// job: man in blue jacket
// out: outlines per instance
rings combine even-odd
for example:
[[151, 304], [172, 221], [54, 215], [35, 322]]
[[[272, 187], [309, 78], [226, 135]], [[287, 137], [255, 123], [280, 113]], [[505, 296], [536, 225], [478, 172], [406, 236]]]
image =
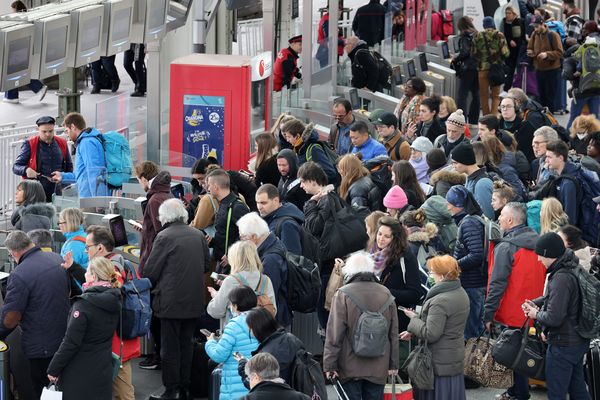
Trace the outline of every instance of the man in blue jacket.
[[370, 136], [368, 126], [364, 121], [356, 121], [350, 128], [350, 139], [353, 146], [352, 151], [353, 154], [360, 153], [360, 157], [363, 162], [365, 162], [380, 155], [387, 156], [388, 154], [385, 146]]
[[4, 304], [0, 311], [0, 339], [4, 340], [19, 324], [22, 330], [21, 344], [23, 352], [29, 361], [31, 380], [36, 398], [40, 397], [43, 388], [48, 384], [47, 369], [54, 354], [58, 349], [66, 332], [68, 314], [70, 309], [69, 298], [70, 283], [67, 273], [61, 266], [63, 260], [59, 255], [49, 252], [44, 252], [31, 241], [27, 234], [21, 231], [13, 231], [6, 237], [5, 246], [18, 265], [9, 277]]
[[85, 198], [99, 196], [109, 196], [110, 192], [106, 183], [106, 162], [101, 133], [94, 128], [86, 128], [86, 123], [82, 115], [73, 111], [65, 116], [63, 125], [71, 141], [75, 143], [76, 148], [75, 171], [66, 173], [59, 171], [53, 171], [52, 176], [54, 182], [68, 184], [76, 183], [78, 192], [80, 198]]

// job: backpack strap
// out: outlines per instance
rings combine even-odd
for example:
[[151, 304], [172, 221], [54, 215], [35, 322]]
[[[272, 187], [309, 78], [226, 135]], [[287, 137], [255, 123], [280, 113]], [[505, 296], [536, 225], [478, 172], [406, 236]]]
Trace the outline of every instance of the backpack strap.
[[208, 197], [211, 205], [213, 209], [215, 215], [217, 214], [218, 210], [217, 204], [216, 204], [214, 199], [210, 194], [206, 194]]
[[231, 221], [232, 211], [234, 206], [236, 202], [241, 201], [240, 199], [236, 197], [236, 199], [229, 204], [227, 214], [226, 230], [225, 247], [225, 256], [228, 253], [229, 235]]
[[285, 216], [280, 218], [280, 221], [275, 228], [275, 234], [279, 239], [281, 233], [283, 224], [287, 221], [292, 221], [295, 219], [289, 216]]
[[[343, 293], [359, 308], [362, 313], [369, 312], [368, 308], [355, 296], [351, 292], [347, 290], [345, 286], [343, 286], [337, 290], [344, 292]], [[396, 299], [390, 294], [386, 302], [376, 311], [379, 313], [383, 313]]]
[[261, 273], [259, 280], [259, 281], [256, 287], [255, 292], [258, 295], [256, 296], [261, 296], [266, 294], [266, 292], [267, 280], [262, 278], [265, 276], [262, 274]]
[[80, 236], [76, 236], [71, 239], [72, 241], [76, 241], [81, 242], [85, 244], [86, 243], [86, 239], [84, 237]]
[[235, 275], [230, 275], [239, 282], [242, 286], [246, 286], [250, 287], [250, 286], [247, 280], [240, 274], [233, 274]]

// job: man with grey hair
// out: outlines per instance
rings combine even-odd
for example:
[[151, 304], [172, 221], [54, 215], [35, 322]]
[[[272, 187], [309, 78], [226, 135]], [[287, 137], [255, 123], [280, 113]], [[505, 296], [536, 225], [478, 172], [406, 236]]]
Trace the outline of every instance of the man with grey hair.
[[345, 49], [351, 62], [351, 71], [352, 75], [351, 82], [351, 86], [357, 88], [374, 92], [383, 90], [379, 80], [379, 66], [377, 61], [370, 51], [367, 43], [355, 36], [350, 36], [345, 41]]
[[276, 358], [268, 352], [261, 352], [252, 357], [245, 365], [245, 372], [249, 379], [250, 387], [250, 391], [248, 395], [243, 398], [246, 400], [278, 400], [282, 399], [291, 400], [308, 400], [311, 398], [305, 394], [296, 391], [289, 386], [279, 376], [279, 365]]
[[35, 398], [39, 398], [43, 388], [48, 384], [47, 369], [50, 361], [60, 345], [66, 332], [67, 321], [70, 308], [69, 297], [70, 284], [68, 276], [61, 266], [63, 260], [58, 254], [43, 251], [33, 243], [26, 233], [17, 230], [9, 233], [4, 244], [17, 265], [16, 269], [9, 275], [5, 300], [0, 312], [0, 339], [4, 340], [19, 324], [22, 330], [21, 344], [23, 352], [29, 361], [31, 382]]
[[160, 221], [163, 227], [156, 237], [148, 260], [142, 273], [143, 277], [149, 278], [153, 285], [152, 307], [154, 316], [160, 320], [161, 334], [162, 378], [165, 389], [162, 394], [150, 396], [150, 400], [183, 399], [189, 398], [190, 377], [193, 349], [192, 341], [196, 320], [204, 313], [204, 298], [202, 294], [206, 289], [203, 274], [209, 270], [209, 254], [206, 240], [202, 232], [187, 225], [187, 212], [182, 202], [178, 199], [170, 199], [163, 202], [158, 209]]
[[49, 230], [45, 229], [35, 229], [27, 232], [28, 237], [30, 238], [33, 243], [43, 251], [52, 252], [52, 244], [53, 242], [52, 235]]
[[270, 232], [268, 225], [255, 211], [245, 215], [238, 220], [237, 224], [241, 240], [250, 240], [257, 246], [258, 254], [263, 265], [264, 273], [270, 278], [276, 298], [277, 310], [276, 318], [279, 324], [289, 330], [292, 322], [292, 313], [287, 304], [288, 269], [286, 257], [286, 247], [274, 234]]
[[536, 185], [543, 184], [551, 174], [545, 164], [546, 147], [547, 143], [554, 141], [559, 139], [558, 133], [552, 127], [546, 126], [542, 126], [535, 131], [532, 142], [532, 148], [536, 159], [531, 162], [531, 175]]
[[[323, 369], [329, 379], [339, 378], [345, 391], [350, 399], [382, 399], [388, 375], [397, 375], [399, 364], [398, 341], [398, 318], [394, 298], [388, 289], [380, 283], [374, 272], [375, 263], [368, 253], [361, 251], [350, 256], [343, 268], [345, 285], [340, 288], [333, 297], [327, 326], [323, 360]], [[380, 327], [381, 335], [373, 336], [360, 331], [358, 321], [368, 312], [381, 314], [377, 323]], [[361, 343], [359, 348], [357, 342]]]
[[[537, 298], [543, 295], [546, 270], [543, 264], [539, 261], [534, 249], [539, 236], [534, 230], [526, 226], [527, 211], [523, 203], [510, 202], [502, 209], [499, 219], [499, 223], [503, 233], [502, 238], [493, 248], [493, 260], [489, 265], [490, 276], [488, 293], [484, 308], [484, 322], [487, 329], [491, 332], [493, 321], [497, 322], [503, 327], [517, 328], [522, 326], [525, 321], [525, 316], [520, 306], [527, 300]], [[514, 385], [506, 392], [515, 398], [529, 398], [528, 377], [514, 373]]]

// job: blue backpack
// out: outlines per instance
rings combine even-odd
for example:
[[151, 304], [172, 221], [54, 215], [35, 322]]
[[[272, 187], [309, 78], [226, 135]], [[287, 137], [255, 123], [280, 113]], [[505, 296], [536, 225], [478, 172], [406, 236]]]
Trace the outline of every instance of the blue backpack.
[[122, 339], [131, 339], [146, 335], [150, 329], [150, 322], [152, 314], [150, 299], [150, 293], [152, 285], [148, 278], [138, 278], [135, 270], [133, 266], [129, 261], [125, 261], [123, 268], [125, 272], [125, 282], [121, 288], [121, 292], [123, 300], [122, 307], [122, 315], [121, 326], [117, 331], [120, 335]]
[[559, 21], [552, 20], [550, 21], [546, 21], [545, 23], [549, 30], [558, 33], [563, 43], [566, 38], [566, 34], [563, 23]]
[[98, 136], [101, 140], [105, 154], [107, 173], [106, 183], [112, 188], [121, 188], [123, 183], [128, 181], [132, 174], [132, 162], [130, 146], [127, 139], [122, 135], [116, 131], [110, 131]]
[[532, 200], [526, 203], [527, 209], [527, 225], [534, 230], [540, 235], [541, 230], [541, 226], [540, 217], [542, 200]]

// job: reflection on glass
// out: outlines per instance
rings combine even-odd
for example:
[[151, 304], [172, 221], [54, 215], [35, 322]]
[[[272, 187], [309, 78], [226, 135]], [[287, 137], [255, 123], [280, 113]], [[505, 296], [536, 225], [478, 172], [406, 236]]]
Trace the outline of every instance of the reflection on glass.
[[260, 133], [264, 132], [265, 126], [265, 100], [266, 80], [259, 81], [251, 82], [251, 129], [250, 150], [250, 154], [254, 153], [255, 147], [254, 138]]
[[30, 46], [31, 37], [27, 36], [22, 38], [16, 39], [9, 43], [8, 62], [7, 71], [7, 75], [11, 75], [15, 73], [20, 72], [29, 68], [29, 64]]
[[98, 17], [91, 18], [84, 21], [80, 26], [79, 32], [82, 36], [80, 43], [80, 51], [86, 51], [98, 46], [100, 38], [101, 18], [100, 16], [96, 16]]
[[120, 40], [127, 40], [129, 36], [131, 17], [131, 13], [132, 9], [129, 7], [124, 9], [116, 11], [114, 14], [112, 24], [112, 38], [113, 42]]
[[58, 28], [49, 30], [46, 36], [47, 40], [46, 51], [45, 63], [48, 63], [59, 60], [65, 57], [66, 53], [67, 39], [67, 34], [68, 26], [63, 26]]

